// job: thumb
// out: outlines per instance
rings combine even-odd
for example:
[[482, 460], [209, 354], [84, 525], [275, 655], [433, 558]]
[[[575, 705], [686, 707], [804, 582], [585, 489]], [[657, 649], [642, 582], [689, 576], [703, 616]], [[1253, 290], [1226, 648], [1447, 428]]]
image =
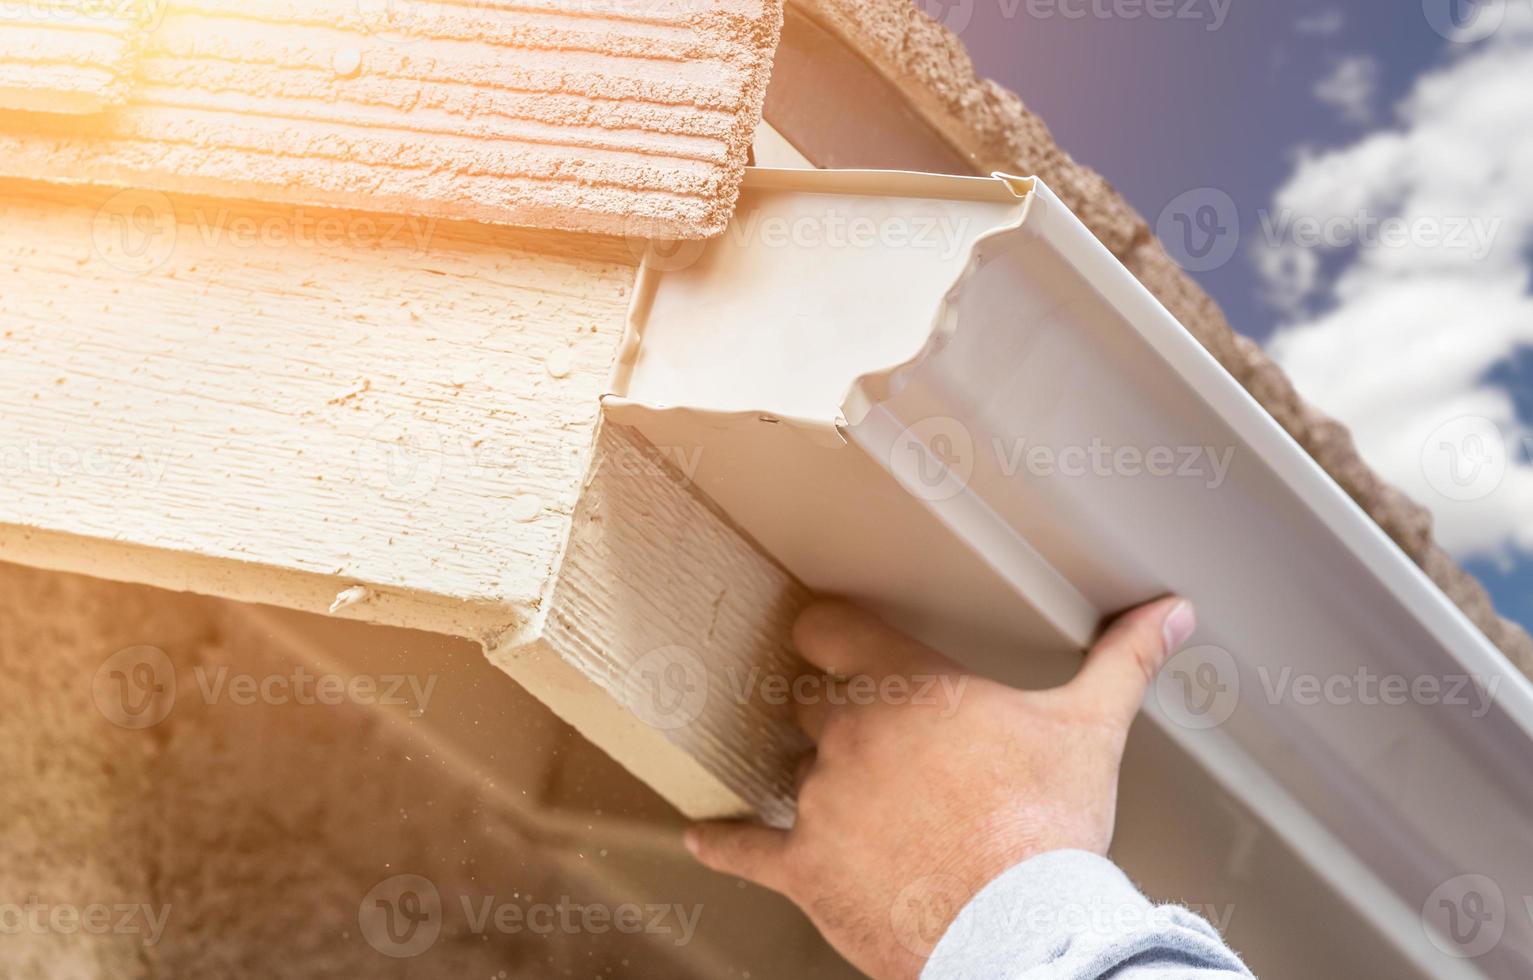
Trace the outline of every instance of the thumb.
[[1187, 600], [1172, 595], [1143, 605], [1118, 616], [1088, 653], [1084, 667], [1068, 686], [1077, 695], [1088, 700], [1102, 712], [1121, 721], [1125, 729], [1131, 724], [1141, 705], [1146, 689], [1168, 657], [1190, 637], [1196, 627], [1196, 617], [1192, 604]]
[[701, 864], [715, 871], [744, 878], [780, 893], [785, 893], [786, 881], [783, 853], [786, 845], [787, 832], [749, 823], [730, 821], [716, 821], [697, 824], [687, 830], [684, 839], [685, 846]]

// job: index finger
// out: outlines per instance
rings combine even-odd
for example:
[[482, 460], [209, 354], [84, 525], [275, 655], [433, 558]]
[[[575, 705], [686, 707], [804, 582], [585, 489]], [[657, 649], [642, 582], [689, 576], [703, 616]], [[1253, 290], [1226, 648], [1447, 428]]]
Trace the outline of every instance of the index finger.
[[837, 600], [814, 603], [801, 613], [793, 629], [794, 642], [802, 656], [813, 665], [834, 676], [868, 675], [877, 678], [893, 675], [911, 675], [921, 673], [953, 673], [961, 670], [954, 662], [883, 622], [875, 616], [847, 602]]

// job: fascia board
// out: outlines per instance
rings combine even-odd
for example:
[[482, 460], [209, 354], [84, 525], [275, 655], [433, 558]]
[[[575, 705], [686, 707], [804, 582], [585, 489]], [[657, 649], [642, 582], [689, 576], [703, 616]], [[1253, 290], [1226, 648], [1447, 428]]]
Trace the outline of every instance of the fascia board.
[[[1029, 686], [1058, 679], [1064, 652], [1086, 644], [1102, 615], [1171, 590], [1196, 600], [1201, 624], [1190, 659], [1170, 665], [1157, 685], [1150, 712], [1186, 750], [1249, 802], [1314, 861], [1342, 853], [1352, 873], [1333, 883], [1431, 973], [1446, 969], [1415, 916], [1440, 884], [1466, 874], [1492, 874], [1505, 893], [1504, 939], [1463, 973], [1514, 977], [1533, 948], [1533, 932], [1517, 907], [1533, 890], [1533, 858], [1523, 841], [1533, 788], [1526, 776], [1533, 739], [1533, 690], [1461, 613], [1040, 182], [976, 179], [846, 172], [751, 173], [738, 222], [764, 207], [811, 218], [833, 206], [877, 216], [914, 202], [991, 200], [997, 209], [967, 228], [964, 259], [911, 278], [907, 250], [875, 247], [803, 253], [726, 236], [680, 267], [644, 270], [630, 345], [607, 411], [664, 446], [697, 452], [693, 478], [750, 533], [811, 586], [856, 596], [986, 673]], [[1493, 695], [1485, 704], [1377, 703], [1302, 700], [1281, 686], [1292, 677], [1473, 679]], [[1207, 456], [1192, 478], [1113, 469], [1063, 476], [1061, 450], [1095, 442], [1112, 449], [1170, 449], [1180, 467], [1194, 447]], [[876, 350], [815, 299], [822, 292], [859, 298], [889, 322]], [[845, 401], [821, 405], [829, 381], [800, 386], [792, 366], [818, 356], [849, 372]], [[1193, 710], [1177, 684], [1205, 675], [1239, 695], [1210, 716]], [[1052, 476], [1015, 454], [1042, 445], [1056, 460]], [[739, 345], [741, 364], [719, 356]]]

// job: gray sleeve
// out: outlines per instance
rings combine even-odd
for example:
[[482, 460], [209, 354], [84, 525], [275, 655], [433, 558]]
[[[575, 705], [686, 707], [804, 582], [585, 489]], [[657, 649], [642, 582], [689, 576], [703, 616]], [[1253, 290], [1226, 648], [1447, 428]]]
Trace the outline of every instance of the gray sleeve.
[[1208, 921], [1179, 905], [1152, 905], [1117, 867], [1105, 858], [1083, 851], [1053, 851], [1033, 857], [1002, 874], [975, 896], [943, 935], [921, 975], [921, 980], [1229, 980], [1253, 977]]

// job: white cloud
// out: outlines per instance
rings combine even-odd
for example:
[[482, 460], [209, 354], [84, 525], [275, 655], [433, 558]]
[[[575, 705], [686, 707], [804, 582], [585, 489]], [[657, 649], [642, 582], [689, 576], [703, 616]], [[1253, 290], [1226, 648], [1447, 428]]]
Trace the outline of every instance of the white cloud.
[[1345, 25], [1345, 14], [1340, 8], [1328, 8], [1302, 16], [1295, 24], [1295, 29], [1298, 33], [1317, 36], [1330, 37], [1339, 34]]
[[1367, 55], [1355, 54], [1338, 59], [1329, 73], [1316, 82], [1312, 90], [1314, 97], [1321, 102], [1335, 108], [1345, 120], [1362, 125], [1373, 121], [1373, 105], [1377, 94], [1381, 68], [1376, 59]]
[[[1351, 427], [1365, 459], [1383, 476], [1432, 510], [1440, 542], [1460, 556], [1504, 557], [1512, 547], [1533, 553], [1533, 433], [1517, 419], [1510, 394], [1482, 381], [1487, 371], [1533, 340], [1533, 79], [1533, 7], [1514, 2], [1497, 32], [1480, 46], [1460, 50], [1441, 67], [1421, 77], [1398, 109], [1399, 125], [1370, 133], [1350, 146], [1324, 153], [1304, 152], [1264, 218], [1268, 247], [1256, 257], [1265, 284], [1292, 319], [1273, 339], [1270, 349], [1307, 399]], [[1340, 242], [1306, 248], [1291, 239], [1302, 221], [1323, 222], [1342, 217]], [[1388, 225], [1400, 233], [1388, 239], [1377, 229]]]

